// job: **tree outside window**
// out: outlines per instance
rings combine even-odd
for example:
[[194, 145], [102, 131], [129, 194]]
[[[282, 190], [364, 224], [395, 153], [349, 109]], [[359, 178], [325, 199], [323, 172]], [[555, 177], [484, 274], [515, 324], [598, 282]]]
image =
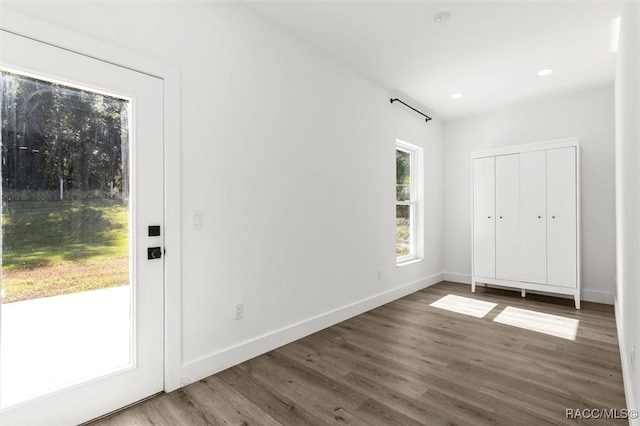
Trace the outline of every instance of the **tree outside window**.
[[419, 168], [419, 159], [421, 148], [401, 141], [397, 141], [396, 148], [396, 251], [397, 263], [408, 261], [418, 257], [417, 238], [419, 201], [419, 178], [421, 174]]

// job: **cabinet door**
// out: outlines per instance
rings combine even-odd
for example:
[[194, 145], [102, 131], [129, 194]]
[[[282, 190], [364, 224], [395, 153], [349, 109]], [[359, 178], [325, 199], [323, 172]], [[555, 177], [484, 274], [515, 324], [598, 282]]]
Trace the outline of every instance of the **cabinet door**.
[[519, 154], [497, 156], [495, 161], [496, 197], [496, 278], [508, 280], [520, 280], [520, 200], [519, 173], [520, 165]]
[[547, 284], [547, 278], [546, 263], [547, 259], [546, 240], [546, 210], [546, 151], [541, 151], [520, 153], [520, 281]]
[[577, 279], [577, 231], [576, 150], [574, 146], [566, 148], [547, 150], [547, 268], [548, 284], [558, 286], [575, 288]]
[[473, 172], [474, 180], [473, 191], [473, 274], [480, 277], [495, 278], [495, 161], [494, 157], [474, 159]]

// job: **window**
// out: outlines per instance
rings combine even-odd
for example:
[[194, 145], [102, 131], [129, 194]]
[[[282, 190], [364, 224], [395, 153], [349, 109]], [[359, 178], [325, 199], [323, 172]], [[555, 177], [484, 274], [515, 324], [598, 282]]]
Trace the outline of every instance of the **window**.
[[402, 141], [397, 141], [396, 146], [396, 251], [397, 263], [401, 264], [419, 258], [422, 251], [422, 240], [418, 231], [421, 227], [420, 213], [422, 172], [421, 167], [422, 149]]

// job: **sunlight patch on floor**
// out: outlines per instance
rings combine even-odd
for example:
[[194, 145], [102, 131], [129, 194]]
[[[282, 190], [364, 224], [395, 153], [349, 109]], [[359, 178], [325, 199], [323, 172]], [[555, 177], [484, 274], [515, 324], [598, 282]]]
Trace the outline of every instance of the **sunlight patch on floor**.
[[492, 310], [498, 304], [485, 301], [449, 294], [432, 303], [430, 306], [478, 318], [482, 318]]
[[556, 315], [549, 314], [508, 306], [501, 313], [497, 315], [494, 321], [499, 323], [508, 325], [554, 336], [569, 340], [575, 340], [579, 324], [579, 320]]

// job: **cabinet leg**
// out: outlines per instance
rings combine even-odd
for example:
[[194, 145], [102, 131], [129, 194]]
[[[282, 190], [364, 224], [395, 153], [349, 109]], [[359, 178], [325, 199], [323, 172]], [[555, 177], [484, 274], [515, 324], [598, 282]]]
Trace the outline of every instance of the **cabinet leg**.
[[575, 304], [575, 308], [579, 310], [580, 308], [580, 298], [579, 294], [577, 294], [574, 296]]
[[526, 297], [526, 289], [522, 288], [524, 289], [521, 289], [521, 297], [524, 297], [522, 298]]
[[475, 293], [476, 287], [476, 282], [473, 278], [471, 284], [471, 289], [472, 293]]

